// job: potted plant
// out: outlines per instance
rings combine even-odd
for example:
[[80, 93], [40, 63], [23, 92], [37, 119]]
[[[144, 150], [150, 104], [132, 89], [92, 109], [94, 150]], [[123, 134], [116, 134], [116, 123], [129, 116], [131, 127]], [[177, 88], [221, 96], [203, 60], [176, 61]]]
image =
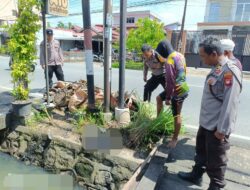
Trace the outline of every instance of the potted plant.
[[29, 98], [29, 89], [28, 85], [30, 81], [29, 81], [28, 77], [32, 67], [33, 62], [36, 60], [36, 48], [35, 44], [36, 40], [36, 34], [40, 28], [39, 18], [40, 0], [18, 0], [18, 16], [16, 22], [10, 26], [9, 30], [10, 39], [8, 43], [8, 47], [11, 57], [13, 61], [11, 74], [14, 87], [12, 93], [14, 97], [14, 102], [12, 102], [14, 114], [18, 116], [26, 116], [30, 114], [31, 110], [31, 101]]

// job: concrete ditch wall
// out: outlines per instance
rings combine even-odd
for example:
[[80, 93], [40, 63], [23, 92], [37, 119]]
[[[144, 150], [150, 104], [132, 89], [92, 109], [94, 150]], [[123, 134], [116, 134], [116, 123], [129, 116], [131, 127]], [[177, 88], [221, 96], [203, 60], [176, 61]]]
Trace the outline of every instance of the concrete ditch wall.
[[[122, 189], [123, 185], [128, 181], [138, 166], [137, 162], [129, 161], [123, 158], [95, 152], [86, 152], [82, 147], [81, 143], [75, 143], [63, 138], [55, 138], [52, 140], [49, 139], [47, 134], [44, 134], [30, 130], [26, 127], [18, 127], [1, 142], [0, 151], [7, 153], [24, 162], [28, 165], [30, 164], [38, 166], [46, 169], [52, 171], [52, 173], [67, 173], [73, 175], [79, 184], [90, 190], [111, 190]], [[0, 130], [1, 139], [6, 131], [7, 130]]]

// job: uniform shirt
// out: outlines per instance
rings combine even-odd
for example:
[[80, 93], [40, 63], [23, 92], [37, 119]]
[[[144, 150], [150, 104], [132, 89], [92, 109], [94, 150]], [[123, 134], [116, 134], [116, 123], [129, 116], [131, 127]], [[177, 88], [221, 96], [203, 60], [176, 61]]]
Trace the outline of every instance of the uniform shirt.
[[144, 72], [143, 70], [144, 78], [148, 77], [147, 76], [149, 68], [150, 69], [152, 73], [152, 75], [158, 76], [163, 74], [164, 72], [164, 63], [161, 63], [159, 59], [159, 54], [157, 52], [153, 51], [153, 53], [151, 57], [147, 59], [144, 60]]
[[166, 60], [165, 68], [166, 88], [166, 99], [169, 100], [174, 97], [177, 98], [181, 98], [187, 96], [189, 91], [189, 88], [186, 81], [186, 62], [184, 56], [180, 53], [175, 51], [171, 53]]
[[236, 66], [242, 71], [242, 65], [240, 61], [235, 57], [229, 59], [232, 61], [233, 61]]
[[217, 66], [213, 68], [206, 78], [201, 105], [200, 120], [200, 126], [208, 130], [212, 131], [216, 130], [221, 133], [225, 135], [229, 135], [231, 133], [235, 126], [237, 111], [239, 103], [239, 97], [241, 90], [241, 85], [242, 77], [240, 69], [230, 60], [228, 58], [224, 58]]
[[[63, 63], [63, 55], [62, 50], [61, 50], [59, 41], [55, 40], [52, 40], [49, 44], [49, 42], [47, 43], [48, 59], [48, 65], [52, 66], [55, 65], [62, 65]], [[43, 65], [45, 64], [44, 57], [44, 50], [43, 46], [44, 42], [41, 42], [40, 47], [40, 64]]]

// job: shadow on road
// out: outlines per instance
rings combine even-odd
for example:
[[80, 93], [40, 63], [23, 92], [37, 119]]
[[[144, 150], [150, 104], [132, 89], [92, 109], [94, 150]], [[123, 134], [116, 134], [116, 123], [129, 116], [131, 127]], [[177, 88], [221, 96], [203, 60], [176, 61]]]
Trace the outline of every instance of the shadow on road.
[[0, 92], [0, 113], [4, 113], [8, 112], [11, 106], [11, 102], [13, 101], [13, 96], [12, 98], [11, 92], [7, 91], [3, 91], [5, 92]]
[[195, 153], [195, 147], [191, 145], [187, 144], [187, 141], [191, 139], [189, 138], [184, 138], [179, 141], [175, 149], [174, 149], [169, 153], [168, 157], [167, 162], [176, 162], [176, 160], [189, 160], [193, 161]]

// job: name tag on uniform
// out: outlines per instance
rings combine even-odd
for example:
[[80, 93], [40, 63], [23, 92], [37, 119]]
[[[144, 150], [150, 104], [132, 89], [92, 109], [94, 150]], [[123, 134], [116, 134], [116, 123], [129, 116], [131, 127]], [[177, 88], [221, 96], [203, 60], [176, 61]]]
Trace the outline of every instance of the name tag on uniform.
[[210, 77], [210, 79], [209, 77], [207, 81], [208, 85], [214, 85], [216, 82], [217, 81], [216, 78], [212, 77]]

